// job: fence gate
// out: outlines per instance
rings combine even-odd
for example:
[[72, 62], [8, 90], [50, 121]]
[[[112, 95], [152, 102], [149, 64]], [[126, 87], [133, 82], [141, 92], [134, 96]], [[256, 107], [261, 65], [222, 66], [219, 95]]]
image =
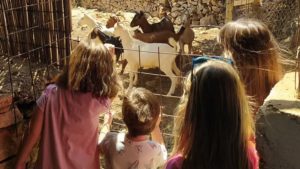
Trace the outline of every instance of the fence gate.
[[67, 59], [70, 54], [71, 24], [71, 1], [67, 0], [1, 0], [0, 3], [0, 89], [0, 168], [10, 168], [13, 162], [21, 136], [21, 131], [25, 127], [21, 124], [19, 111], [14, 105], [17, 92], [25, 93], [29, 96], [33, 96], [34, 100], [38, 94], [36, 87], [40, 86], [37, 82], [38, 69], [44, 71], [44, 76], [49, 73], [49, 66], [61, 67], [67, 63]]

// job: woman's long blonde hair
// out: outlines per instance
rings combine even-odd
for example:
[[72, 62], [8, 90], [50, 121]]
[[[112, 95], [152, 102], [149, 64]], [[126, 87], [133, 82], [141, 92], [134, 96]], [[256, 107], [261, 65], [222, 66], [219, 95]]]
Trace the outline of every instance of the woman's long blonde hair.
[[258, 21], [250, 19], [239, 19], [239, 20], [227, 23], [221, 30], [218, 37], [219, 41], [224, 47], [224, 52], [225, 56], [230, 57], [234, 60], [236, 66], [239, 71], [240, 76], [246, 86], [247, 94], [254, 97], [257, 106], [261, 106], [268, 95], [273, 86], [279, 81], [282, 76], [281, 55], [280, 48], [277, 42], [272, 34], [266, 25]]
[[188, 76], [186, 83], [186, 88], [180, 104], [177, 111], [177, 117], [175, 122], [174, 133], [176, 137], [172, 155], [181, 154], [184, 158], [182, 168], [221, 169], [245, 169], [250, 168], [247, 153], [247, 148], [250, 137], [254, 136], [254, 127], [253, 120], [251, 116], [251, 107], [243, 85], [236, 71], [229, 65], [220, 61], [209, 61], [194, 69], [193, 79], [191, 81], [191, 75]]
[[63, 72], [56, 77], [54, 81], [59, 86], [65, 89], [81, 92], [91, 92], [94, 97], [107, 97], [112, 98], [116, 96], [118, 92], [121, 88], [114, 66], [113, 58], [109, 52], [102, 43], [96, 43], [95, 39], [88, 38], [85, 40], [81, 41], [77, 47], [72, 51], [70, 58], [69, 64], [64, 68]]

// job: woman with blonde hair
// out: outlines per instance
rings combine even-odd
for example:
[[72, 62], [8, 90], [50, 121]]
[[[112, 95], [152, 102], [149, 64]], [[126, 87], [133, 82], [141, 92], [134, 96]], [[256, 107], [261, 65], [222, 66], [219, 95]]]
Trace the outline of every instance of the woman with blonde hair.
[[254, 127], [253, 120], [251, 116], [251, 106], [244, 90], [244, 86], [240, 80], [238, 75], [234, 68], [225, 62], [217, 61], [209, 61], [199, 66], [195, 67], [193, 72], [188, 76], [186, 84], [186, 93], [183, 97], [177, 113], [178, 118], [176, 119], [174, 131], [176, 136], [172, 156], [168, 161], [166, 165], [166, 169], [189, 169], [193, 168], [206, 169], [258, 169], [258, 157], [255, 146], [252, 139], [254, 135]]
[[270, 91], [275, 84], [281, 79], [282, 75], [282, 68], [280, 64], [281, 58], [280, 48], [276, 40], [266, 25], [259, 21], [254, 20], [250, 19], [239, 19], [239, 20], [230, 22], [223, 26], [219, 34], [218, 38], [224, 49], [225, 56], [233, 59], [236, 66], [239, 72], [240, 76], [246, 87], [247, 94], [253, 97], [255, 101], [256, 105], [256, 109], [263, 104], [265, 98], [269, 95]]
[[84, 168], [93, 169], [100, 169], [99, 159], [98, 140], [99, 131], [98, 133], [99, 115], [108, 110], [112, 98], [116, 96], [120, 88], [116, 72], [113, 66], [113, 58], [107, 49], [100, 43], [96, 43], [95, 39], [88, 38], [80, 43], [72, 52], [69, 63], [65, 68], [53, 81], [53, 83], [48, 85], [36, 103], [37, 105], [31, 121], [29, 133], [23, 144], [17, 159], [16, 166], [17, 169], [24, 169], [26, 161], [33, 147], [40, 137], [40, 142], [38, 158], [34, 168], [41, 169], [80, 169]]

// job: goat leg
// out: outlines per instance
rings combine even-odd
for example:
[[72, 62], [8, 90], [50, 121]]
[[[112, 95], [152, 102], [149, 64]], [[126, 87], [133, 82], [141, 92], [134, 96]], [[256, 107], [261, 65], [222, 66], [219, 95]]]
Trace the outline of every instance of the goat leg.
[[189, 43], [188, 46], [189, 50], [188, 48], [188, 54], [191, 54], [192, 48], [192, 43]]
[[122, 68], [120, 74], [122, 75], [124, 72], [125, 68], [127, 64], [128, 63], [126, 59], [118, 62], [122, 64]]

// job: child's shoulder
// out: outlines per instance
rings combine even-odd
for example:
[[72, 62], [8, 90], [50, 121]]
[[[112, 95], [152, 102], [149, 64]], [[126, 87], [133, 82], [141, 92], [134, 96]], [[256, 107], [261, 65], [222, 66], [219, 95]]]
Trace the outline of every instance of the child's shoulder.
[[164, 144], [161, 144], [157, 142], [150, 140], [149, 139], [146, 143], [151, 149], [157, 152], [157, 151], [160, 152], [164, 152], [162, 153], [167, 152], [166, 148]]
[[43, 94], [47, 95], [52, 91], [58, 90], [56, 89], [58, 88], [56, 84], [50, 84], [48, 85], [47, 85], [43, 92]]
[[44, 91], [46, 92], [49, 91], [57, 89], [57, 85], [55, 84], [51, 84], [47, 85]]
[[184, 159], [182, 155], [180, 154], [178, 154], [173, 156], [167, 161], [166, 165], [166, 169], [180, 169], [182, 165]]

